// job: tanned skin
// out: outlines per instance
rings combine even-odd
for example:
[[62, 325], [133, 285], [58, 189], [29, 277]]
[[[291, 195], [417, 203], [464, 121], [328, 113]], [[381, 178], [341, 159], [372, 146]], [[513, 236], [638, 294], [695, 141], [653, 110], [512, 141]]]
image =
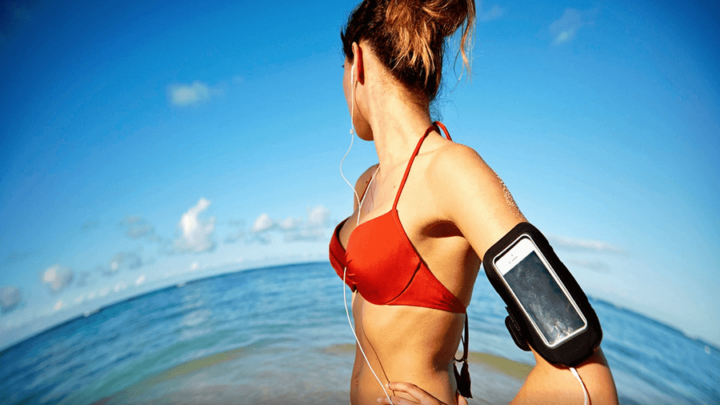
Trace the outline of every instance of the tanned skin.
[[[470, 300], [483, 255], [486, 250], [520, 222], [526, 221], [502, 181], [474, 149], [449, 141], [433, 130], [425, 140], [413, 164], [397, 207], [402, 226], [415, 249], [437, 279], [467, 306]], [[453, 370], [453, 357], [460, 341], [465, 315], [421, 307], [377, 305], [367, 302], [357, 291], [353, 296], [352, 312], [358, 338], [378, 376], [384, 384], [394, 382], [388, 390], [395, 405], [417, 403], [434, 405], [468, 403], [458, 395]], [[390, 211], [409, 159], [420, 138], [431, 124], [429, 109], [390, 76], [366, 42], [353, 43], [353, 61], [345, 60], [343, 86], [358, 137], [374, 143], [380, 163], [361, 175], [356, 184], [357, 193], [365, 199], [360, 213], [356, 201], [354, 212], [338, 233], [342, 244], [346, 246], [359, 218], [360, 225]], [[568, 369], [554, 367], [535, 353], [536, 364], [512, 404], [583, 404], [583, 393], [578, 382]], [[617, 404], [616, 388], [601, 349], [577, 368], [590, 394], [592, 404]], [[369, 368], [358, 347], [351, 382], [351, 404], [356, 405], [390, 403]]]

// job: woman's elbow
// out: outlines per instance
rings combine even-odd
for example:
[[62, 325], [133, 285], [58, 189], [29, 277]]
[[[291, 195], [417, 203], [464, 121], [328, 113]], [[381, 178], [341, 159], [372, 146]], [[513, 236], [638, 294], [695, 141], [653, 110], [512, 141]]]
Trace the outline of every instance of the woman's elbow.
[[[584, 404], [583, 388], [580, 383], [568, 368], [563, 366], [555, 366], [536, 355], [537, 362], [512, 404]], [[595, 354], [576, 367], [589, 394], [589, 404], [596, 405], [618, 405], [617, 393], [614, 381], [606, 360], [600, 348]]]

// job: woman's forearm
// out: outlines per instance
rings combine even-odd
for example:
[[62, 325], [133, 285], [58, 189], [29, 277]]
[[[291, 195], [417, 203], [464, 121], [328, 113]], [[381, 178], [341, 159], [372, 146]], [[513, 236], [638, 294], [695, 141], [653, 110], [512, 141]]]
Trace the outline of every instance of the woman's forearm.
[[[583, 391], [580, 383], [568, 368], [554, 366], [535, 353], [537, 363], [529, 375], [521, 389], [511, 404], [515, 405], [526, 404], [584, 404], [584, 398]], [[607, 404], [614, 405], [618, 403], [616, 388], [611, 373], [601, 349], [599, 349], [596, 353], [576, 368], [589, 394], [591, 405], [603, 405]]]

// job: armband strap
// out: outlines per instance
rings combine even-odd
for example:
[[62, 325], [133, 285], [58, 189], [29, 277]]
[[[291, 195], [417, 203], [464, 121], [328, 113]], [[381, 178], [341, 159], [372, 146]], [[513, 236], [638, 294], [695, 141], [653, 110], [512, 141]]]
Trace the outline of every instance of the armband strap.
[[521, 350], [526, 351], [530, 351], [530, 348], [527, 342], [526, 333], [524, 333], [521, 326], [515, 319], [510, 311], [508, 307], [505, 307], [509, 314], [505, 319], [505, 324], [514, 342]]

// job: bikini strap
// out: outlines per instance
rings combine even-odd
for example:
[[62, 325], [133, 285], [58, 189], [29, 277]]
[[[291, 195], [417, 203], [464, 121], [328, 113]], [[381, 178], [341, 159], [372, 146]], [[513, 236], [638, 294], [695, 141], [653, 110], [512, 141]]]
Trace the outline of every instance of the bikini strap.
[[397, 205], [402, 191], [406, 182], [408, 176], [413, 162], [418, 153], [421, 146], [424, 140], [433, 130], [437, 130], [442, 133], [439, 128], [443, 129], [448, 140], [452, 140], [445, 126], [439, 121], [435, 121], [430, 127], [428, 127], [424, 134], [420, 139], [412, 154], [407, 166], [403, 177], [397, 192], [392, 209], [396, 210]]
[[452, 141], [452, 139], [446, 127], [440, 121], [436, 121], [432, 123], [443, 131], [444, 131], [445, 135], [445, 136], [448, 140]]
[[454, 360], [457, 362], [467, 362], [467, 360], [469, 352], [469, 333], [468, 316], [466, 312], [465, 315], [464, 337], [461, 339], [463, 344], [463, 356], [459, 359], [455, 358]]

